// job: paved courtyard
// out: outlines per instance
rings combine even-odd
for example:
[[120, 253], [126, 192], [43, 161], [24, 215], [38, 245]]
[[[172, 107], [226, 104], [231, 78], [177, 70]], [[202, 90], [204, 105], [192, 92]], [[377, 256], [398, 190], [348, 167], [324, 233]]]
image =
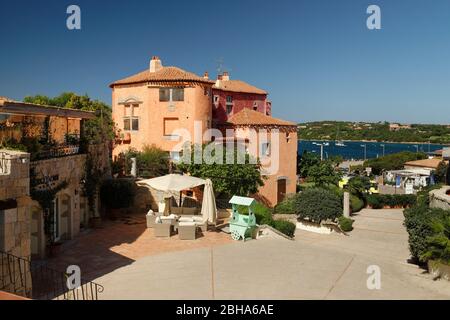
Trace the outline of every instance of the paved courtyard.
[[[355, 216], [355, 230], [347, 236], [337, 234], [323, 235], [299, 231], [295, 241], [266, 239], [246, 242], [230, 242], [226, 234], [214, 233], [196, 242], [167, 245], [169, 250], [165, 251], [164, 240], [155, 241], [146, 229], [147, 235], [137, 239], [140, 244], [134, 249], [135, 236], [129, 236], [129, 243], [118, 243], [123, 240], [118, 233], [116, 241], [109, 240], [104, 236], [111, 233], [105, 227], [103, 236], [96, 236], [90, 241], [80, 245], [74, 255], [97, 250], [96, 264], [86, 264], [87, 269], [93, 265], [103, 270], [99, 272], [88, 271], [105, 289], [101, 299], [450, 299], [450, 283], [442, 280], [435, 281], [423, 270], [407, 262], [409, 257], [406, 231], [402, 225], [403, 215], [401, 210], [365, 210]], [[380, 266], [381, 273], [381, 290], [368, 290], [366, 283], [368, 277], [367, 268], [372, 265]], [[108, 266], [110, 255], [114, 255], [119, 263]], [[66, 263], [68, 259], [57, 258], [54, 262]], [[93, 254], [87, 257], [73, 256], [85, 259], [93, 259]], [[81, 248], [89, 244], [89, 251]], [[115, 231], [123, 232], [123, 226]], [[116, 244], [108, 249], [110, 242]], [[171, 239], [165, 242], [178, 242]], [[95, 249], [100, 245], [102, 250]], [[67, 252], [74, 249], [68, 247]]]

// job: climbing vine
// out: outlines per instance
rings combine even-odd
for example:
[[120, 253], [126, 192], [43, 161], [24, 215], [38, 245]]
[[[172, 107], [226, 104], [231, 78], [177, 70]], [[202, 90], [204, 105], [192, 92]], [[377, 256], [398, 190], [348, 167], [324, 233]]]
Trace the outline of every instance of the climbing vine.
[[96, 212], [96, 200], [98, 196], [98, 192], [100, 185], [104, 178], [108, 170], [103, 166], [101, 159], [102, 159], [101, 151], [98, 149], [100, 145], [91, 145], [88, 149], [86, 161], [85, 166], [85, 175], [83, 183], [83, 194], [87, 199], [90, 217], [94, 217]]
[[48, 184], [46, 188], [42, 189], [37, 189], [38, 182], [35, 175], [34, 170], [31, 170], [31, 190], [30, 194], [32, 199], [38, 202], [41, 207], [43, 211], [44, 221], [44, 231], [47, 236], [48, 241], [50, 245], [55, 242], [54, 233], [55, 223], [53, 213], [53, 204], [56, 197], [57, 193], [66, 188], [68, 185], [67, 181], [63, 181], [59, 183], [55, 186], [51, 186]]

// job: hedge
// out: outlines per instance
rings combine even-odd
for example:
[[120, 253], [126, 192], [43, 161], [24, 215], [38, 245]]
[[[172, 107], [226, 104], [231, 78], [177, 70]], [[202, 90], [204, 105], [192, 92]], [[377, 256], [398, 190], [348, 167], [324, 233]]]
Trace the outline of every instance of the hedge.
[[432, 227], [432, 222], [442, 220], [445, 216], [450, 216], [450, 211], [439, 209], [434, 209], [430, 208], [426, 205], [421, 204], [405, 210], [404, 213], [405, 219], [404, 224], [407, 230], [410, 239], [408, 239], [411, 256], [418, 261], [425, 262], [424, 255], [429, 249], [428, 239], [435, 234]]
[[351, 195], [350, 198], [350, 205], [353, 213], [359, 212], [359, 211], [363, 209], [365, 205], [364, 200], [363, 200], [358, 197], [354, 195]]
[[380, 209], [386, 207], [396, 208], [399, 207], [406, 208], [411, 207], [415, 205], [417, 201], [417, 195], [407, 195], [403, 194], [399, 195], [377, 194], [367, 195], [367, 205], [375, 209]]
[[288, 195], [283, 201], [276, 205], [274, 209], [274, 213], [279, 214], [295, 214], [294, 207], [294, 200], [296, 195]]
[[293, 223], [289, 221], [281, 220], [274, 220], [271, 226], [275, 228], [277, 230], [290, 237], [294, 237], [296, 228], [296, 225]]
[[310, 188], [297, 195], [294, 200], [295, 212], [300, 219], [306, 219], [312, 222], [319, 223], [328, 219], [335, 221], [338, 217], [342, 215], [343, 210], [341, 198], [334, 192], [326, 189], [318, 188]]
[[353, 226], [354, 220], [351, 219], [343, 216], [340, 216], [338, 219], [339, 227], [340, 225], [341, 230], [345, 232], [349, 232], [353, 230]]

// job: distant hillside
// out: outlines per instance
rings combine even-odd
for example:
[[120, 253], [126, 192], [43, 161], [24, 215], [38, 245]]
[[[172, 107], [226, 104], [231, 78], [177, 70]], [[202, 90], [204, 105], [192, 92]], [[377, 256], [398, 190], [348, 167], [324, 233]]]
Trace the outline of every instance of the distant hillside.
[[299, 139], [308, 140], [353, 140], [357, 141], [362, 140], [371, 141], [408, 142], [439, 143], [446, 144], [450, 144], [450, 125], [404, 124], [382, 122], [378, 123], [350, 122], [324, 121], [318, 122], [301, 123], [298, 127]]

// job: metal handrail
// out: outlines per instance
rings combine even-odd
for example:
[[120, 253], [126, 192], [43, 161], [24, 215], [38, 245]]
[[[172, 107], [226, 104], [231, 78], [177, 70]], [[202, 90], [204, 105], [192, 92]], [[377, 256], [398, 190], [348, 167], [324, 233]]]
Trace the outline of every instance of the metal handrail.
[[8, 253], [0, 252], [0, 291], [3, 291], [36, 300], [98, 300], [98, 295], [104, 291], [104, 287], [92, 281], [87, 281], [81, 280], [80, 286], [74, 289], [69, 289], [67, 282], [67, 278], [71, 275], [50, 268], [42, 264], [38, 264], [26, 259], [18, 257]]

